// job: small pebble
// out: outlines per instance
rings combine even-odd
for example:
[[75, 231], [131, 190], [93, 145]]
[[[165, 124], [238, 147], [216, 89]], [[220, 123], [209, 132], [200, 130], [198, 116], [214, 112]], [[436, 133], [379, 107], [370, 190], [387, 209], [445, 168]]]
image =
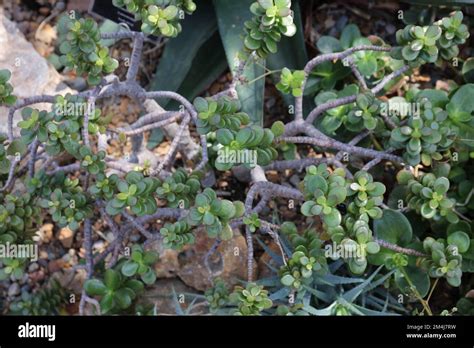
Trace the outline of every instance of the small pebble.
[[8, 295], [9, 297], [13, 297], [19, 294], [20, 292], [20, 288], [19, 284], [15, 282], [10, 285], [8, 289]]
[[32, 272], [36, 271], [39, 267], [38, 263], [34, 262], [30, 264], [28, 268], [28, 272]]

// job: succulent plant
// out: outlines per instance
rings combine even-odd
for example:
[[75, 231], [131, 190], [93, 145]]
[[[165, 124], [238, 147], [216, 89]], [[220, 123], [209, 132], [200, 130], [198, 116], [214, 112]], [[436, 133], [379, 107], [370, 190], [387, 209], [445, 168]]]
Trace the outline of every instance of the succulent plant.
[[20, 258], [14, 257], [16, 258], [1, 258], [0, 260], [3, 266], [0, 270], [0, 281], [10, 279], [13, 281], [20, 280], [23, 278], [28, 261], [28, 260], [24, 258]]
[[423, 249], [431, 256], [422, 262], [422, 266], [428, 270], [430, 277], [437, 278], [444, 277], [450, 285], [456, 287], [461, 284], [462, 268], [462, 257], [461, 252], [466, 246], [469, 247], [469, 238], [465, 239], [462, 237], [454, 236], [448, 239], [447, 243], [443, 240], [436, 240], [431, 237], [427, 237], [423, 242]]
[[279, 273], [280, 279], [282, 284], [298, 291], [304, 291], [304, 286], [312, 283], [314, 275], [324, 275], [327, 271], [327, 262], [322, 249], [322, 243], [312, 231], [308, 230], [301, 235], [299, 235], [295, 224], [290, 222], [286, 222], [281, 225], [281, 230], [287, 237], [290, 241], [293, 248], [293, 252], [287, 263], [280, 268]]
[[[421, 163], [428, 166], [432, 164], [433, 160], [440, 161], [443, 157], [442, 152], [448, 150], [453, 144], [458, 132], [458, 128], [451, 123], [448, 118], [449, 114], [441, 108], [437, 107], [432, 107], [430, 101], [424, 100], [423, 104], [424, 106], [421, 115], [410, 115], [406, 124], [391, 131], [390, 145], [395, 148], [402, 148], [406, 150], [403, 156], [411, 166]], [[455, 110], [450, 110], [454, 117]]]
[[211, 188], [206, 188], [204, 191], [196, 196], [195, 206], [191, 208], [188, 217], [188, 223], [192, 226], [196, 226], [201, 224], [205, 225], [208, 235], [214, 238], [218, 237], [224, 240], [232, 239], [233, 232], [229, 222], [231, 219], [242, 216], [244, 211], [243, 203], [239, 201], [233, 202], [228, 200], [218, 199], [216, 193]]
[[470, 36], [468, 28], [465, 24], [462, 23], [464, 17], [462, 11], [455, 11], [450, 17], [446, 17], [442, 19], [437, 23], [440, 27], [442, 29], [442, 33], [437, 43], [440, 50], [440, 54], [443, 59], [448, 60], [458, 55], [459, 51], [458, 45], [465, 43], [467, 38]]
[[9, 70], [5, 69], [1, 69], [0, 72], [0, 105], [4, 105], [9, 106], [13, 105], [16, 101], [16, 97], [13, 94], [13, 89], [12, 85], [7, 81], [9, 81], [11, 77], [11, 73]]
[[103, 314], [112, 313], [112, 314], [130, 307], [138, 295], [143, 292], [144, 288], [143, 283], [135, 279], [129, 279], [123, 276], [120, 272], [113, 269], [109, 269], [105, 271], [103, 280], [99, 279], [90, 279], [85, 282], [84, 287], [87, 294], [91, 296], [96, 296], [100, 297], [100, 306]]
[[263, 289], [263, 286], [260, 286], [254, 283], [249, 283], [245, 288], [238, 286], [235, 287], [233, 292], [230, 294], [229, 298], [230, 302], [236, 305], [237, 307], [234, 312], [234, 315], [241, 315], [245, 316], [254, 315], [261, 315], [261, 312], [272, 307], [273, 304], [271, 299], [268, 298], [268, 291]]
[[167, 223], [160, 229], [160, 233], [163, 238], [163, 244], [164, 248], [168, 248], [177, 250], [181, 250], [184, 246], [189, 245], [194, 243], [195, 239], [193, 232], [191, 231], [191, 227], [185, 220], [181, 220], [174, 223], [173, 224]]
[[238, 131], [242, 125], [246, 125], [250, 122], [250, 118], [246, 113], [240, 112], [241, 106], [239, 99], [235, 100], [228, 97], [224, 97], [214, 100], [211, 98], [203, 98], [199, 97], [194, 100], [194, 105], [198, 113], [197, 129], [200, 134], [204, 134], [221, 129], [227, 129], [230, 131]]
[[87, 82], [91, 85], [98, 85], [101, 81], [103, 75], [112, 73], [118, 66], [118, 61], [110, 57], [107, 48], [101, 45], [100, 41], [101, 39], [100, 32], [97, 23], [91, 19], [80, 19], [68, 21], [65, 27], [65, 31], [60, 33], [65, 39], [60, 46], [61, 55], [60, 60], [66, 67], [75, 69], [79, 75], [87, 74]]
[[261, 227], [261, 222], [259, 218], [257, 213], [253, 213], [249, 215], [244, 217], [243, 221], [245, 225], [247, 225], [249, 229], [252, 233], [257, 231], [256, 230]]
[[259, 57], [265, 58], [268, 54], [277, 52], [277, 44], [281, 39], [281, 35], [292, 36], [296, 33], [296, 27], [293, 22], [293, 14], [291, 10], [291, 0], [258, 0], [251, 5], [250, 10], [254, 15], [252, 19], [245, 22], [246, 35], [244, 41], [244, 45], [247, 50], [256, 52]]
[[53, 220], [55, 222], [61, 227], [68, 227], [72, 230], [77, 230], [81, 222], [92, 214], [92, 208], [88, 199], [81, 186], [79, 186], [79, 179], [73, 179], [65, 178], [63, 184], [59, 187], [50, 189], [51, 193], [39, 200], [39, 206], [42, 208], [47, 209]]
[[287, 68], [283, 68], [282, 71], [280, 81], [276, 86], [278, 90], [284, 93], [289, 94], [291, 93], [294, 97], [298, 97], [302, 96], [303, 90], [302, 92], [302, 87], [305, 76], [304, 71], [300, 70], [296, 70], [293, 72]]
[[214, 313], [223, 308], [229, 303], [229, 291], [225, 283], [222, 279], [218, 278], [214, 280], [214, 286], [206, 291], [204, 295], [206, 299], [209, 304], [210, 312]]
[[312, 216], [319, 215], [327, 226], [331, 228], [340, 225], [342, 218], [337, 206], [346, 200], [347, 194], [345, 175], [343, 169], [337, 169], [331, 173], [328, 170], [326, 164], [321, 164], [318, 167], [314, 166], [307, 167], [307, 173], [304, 179], [303, 185], [303, 189], [306, 199], [305, 203], [301, 206], [301, 212], [306, 216]]
[[157, 252], [151, 251], [144, 251], [141, 245], [134, 245], [132, 248], [132, 252], [130, 258], [121, 265], [121, 272], [124, 276], [128, 277], [132, 277], [135, 275], [139, 275], [141, 280], [148, 285], [153, 284], [156, 280], [156, 274], [152, 266], [157, 262], [159, 256]]
[[356, 103], [356, 107], [350, 111], [344, 124], [350, 130], [355, 131], [359, 131], [363, 128], [370, 130], [374, 130], [377, 126], [379, 118], [377, 117], [379, 112], [380, 102], [376, 99], [374, 95], [370, 93], [361, 93], [357, 95]]
[[433, 173], [429, 173], [421, 175], [417, 178], [412, 177], [407, 171], [398, 175], [399, 182], [406, 183], [408, 189], [407, 200], [407, 204], [409, 208], [414, 210], [424, 218], [429, 219], [439, 220], [443, 218], [452, 223], [456, 223], [460, 220], [454, 211], [455, 201], [446, 195], [450, 187], [450, 181], [445, 177], [436, 177]]
[[26, 291], [22, 291], [20, 299], [16, 300], [9, 305], [9, 313], [13, 315], [36, 316], [42, 315], [43, 316], [47, 315], [49, 316], [61, 314], [62, 307], [66, 305], [68, 297], [65, 291], [57, 281], [52, 281], [50, 286], [41, 289], [35, 293], [31, 293]]
[[162, 35], [168, 37], [176, 37], [182, 30], [181, 25], [179, 22], [182, 18], [181, 12], [191, 14], [196, 10], [196, 5], [193, 0], [157, 0], [153, 1], [135, 0], [113, 0], [113, 4], [118, 7], [126, 8], [130, 12], [135, 15], [135, 18], [142, 21], [141, 29], [143, 33], [153, 35]]
[[30, 239], [34, 232], [36, 227], [41, 223], [40, 209], [37, 205], [37, 201], [34, 196], [29, 193], [22, 193], [17, 192], [12, 194], [8, 194], [4, 196], [0, 196], [1, 200], [0, 209], [0, 243], [8, 243], [22, 242]]
[[177, 207], [184, 208], [189, 208], [191, 203], [201, 188], [200, 179], [202, 173], [196, 172], [188, 175], [184, 169], [180, 168], [167, 178], [157, 187], [156, 192], [159, 198], [165, 199], [170, 207], [177, 208]]
[[125, 180], [119, 179], [117, 183], [118, 192], [112, 200], [108, 201], [106, 208], [107, 213], [111, 215], [116, 215], [123, 211], [126, 207], [130, 208], [132, 212], [138, 216], [149, 215], [154, 213], [157, 208], [156, 198], [151, 194], [155, 192], [160, 182], [158, 179], [151, 177], [146, 177], [140, 172], [132, 171], [126, 174]]

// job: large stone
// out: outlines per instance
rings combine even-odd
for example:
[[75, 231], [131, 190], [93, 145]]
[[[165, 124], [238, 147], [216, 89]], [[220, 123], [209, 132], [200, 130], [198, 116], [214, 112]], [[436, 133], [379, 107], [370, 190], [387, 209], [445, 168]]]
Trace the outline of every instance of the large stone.
[[[172, 278], [177, 276], [187, 285], [197, 290], [203, 291], [212, 286], [212, 282], [214, 278], [218, 277], [225, 281], [229, 286], [234, 286], [238, 281], [247, 279], [247, 245], [245, 239], [239, 232], [235, 232], [234, 236], [231, 240], [222, 242], [215, 252], [209, 259], [208, 265], [210, 269], [205, 265], [205, 257], [216, 240], [208, 237], [205, 231], [197, 232], [195, 244], [186, 247], [181, 251], [177, 251], [163, 248], [161, 242], [157, 241], [151, 244], [147, 247], [160, 253], [160, 260], [155, 265], [155, 271], [158, 278]], [[256, 272], [256, 263], [253, 264]]]
[[[45, 94], [50, 95], [72, 93], [73, 91], [66, 86], [62, 81], [62, 77], [35, 49], [31, 43], [27, 41], [21, 31], [17, 28], [16, 24], [5, 17], [3, 12], [3, 8], [0, 6], [0, 69], [8, 69], [13, 73], [10, 82], [14, 88], [14, 94], [19, 98], [23, 98]], [[6, 133], [7, 129], [7, 121], [8, 109], [4, 107], [0, 107], [0, 132]], [[50, 104], [35, 104], [34, 107], [44, 110], [50, 110]], [[14, 120], [15, 125], [21, 117], [19, 111], [16, 111]], [[19, 135], [18, 129], [15, 129], [15, 135]]]
[[215, 252], [209, 259], [209, 270], [205, 264], [205, 257], [208, 252], [214, 243], [216, 239], [209, 238], [205, 232], [201, 232], [197, 235], [195, 245], [179, 255], [180, 269], [177, 274], [184, 283], [196, 289], [203, 291], [211, 287], [214, 278], [218, 277], [225, 281], [231, 287], [235, 285], [241, 280], [247, 280], [247, 256], [248, 252], [246, 240], [240, 233], [236, 233], [231, 240], [222, 242]]

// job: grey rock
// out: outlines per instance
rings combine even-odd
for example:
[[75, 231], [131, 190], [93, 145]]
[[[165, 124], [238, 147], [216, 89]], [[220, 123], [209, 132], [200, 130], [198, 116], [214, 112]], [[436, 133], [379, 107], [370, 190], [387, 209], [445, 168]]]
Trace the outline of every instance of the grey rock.
[[9, 297], [13, 297], [19, 294], [20, 294], [20, 287], [18, 283], [16, 282], [10, 285], [8, 289], [8, 295]]

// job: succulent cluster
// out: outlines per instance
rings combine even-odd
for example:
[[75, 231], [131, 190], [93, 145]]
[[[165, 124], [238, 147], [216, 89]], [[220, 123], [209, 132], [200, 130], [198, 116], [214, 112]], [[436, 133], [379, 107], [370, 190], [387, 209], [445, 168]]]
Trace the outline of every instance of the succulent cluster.
[[25, 315], [30, 316], [34, 315], [37, 316], [41, 315], [46, 316], [59, 315], [61, 312], [61, 307], [67, 304], [67, 295], [65, 291], [57, 281], [52, 281], [50, 286], [39, 290], [35, 293], [31, 293], [26, 291], [23, 291], [20, 298], [10, 304], [9, 309], [11, 315]]
[[106, 166], [105, 162], [106, 152], [104, 151], [98, 151], [97, 153], [93, 153], [90, 147], [84, 146], [79, 147], [79, 156], [81, 168], [85, 169], [88, 172], [93, 175], [96, 175], [100, 173], [104, 173]]
[[13, 89], [12, 85], [7, 81], [9, 81], [11, 77], [11, 73], [9, 70], [5, 69], [0, 69], [0, 105], [4, 105], [9, 106], [13, 105], [16, 101], [16, 97], [13, 94]]
[[40, 210], [36, 203], [36, 201], [31, 194], [27, 193], [19, 194], [8, 194], [4, 196], [0, 196], [2, 202], [0, 205], [0, 243], [13, 243], [28, 240], [35, 230], [36, 225], [41, 222], [40, 214]]
[[0, 134], [0, 175], [9, 173], [10, 167], [10, 161], [8, 158], [8, 154], [6, 149], [4, 143], [6, 139], [6, 136], [1, 136]]
[[0, 281], [8, 279], [11, 279], [12, 281], [21, 280], [25, 273], [25, 269], [27, 265], [27, 259], [14, 257], [16, 258], [0, 258], [0, 262], [4, 265], [0, 270]]
[[296, 33], [296, 27], [293, 22], [293, 14], [291, 10], [291, 0], [258, 0], [251, 5], [250, 10], [254, 15], [252, 19], [245, 22], [245, 27], [246, 35], [244, 41], [244, 45], [246, 49], [252, 52], [256, 52], [259, 57], [266, 58], [268, 54], [277, 52], [277, 44], [281, 39], [281, 35], [292, 36]]
[[379, 207], [383, 202], [383, 196], [386, 190], [385, 186], [379, 182], [375, 182], [371, 174], [364, 171], [358, 171], [354, 176], [353, 182], [348, 184], [348, 196], [352, 199], [348, 206], [348, 212], [355, 217], [359, 217], [365, 220], [368, 220], [368, 218], [377, 219], [381, 218], [383, 213], [381, 208]]
[[[345, 234], [347, 235], [339, 242], [341, 247], [340, 255], [336, 253], [337, 257], [341, 257], [346, 261], [351, 271], [355, 274], [364, 274], [368, 264], [367, 256], [376, 254], [380, 251], [380, 247], [374, 238], [368, 222], [369, 218], [366, 216], [360, 216], [357, 220], [347, 215], [344, 220]], [[331, 237], [339, 239], [340, 237], [333, 233]]]
[[440, 27], [442, 29], [442, 33], [438, 41], [438, 45], [440, 52], [441, 57], [446, 60], [452, 59], [454, 57], [458, 55], [459, 51], [458, 45], [464, 44], [469, 36], [470, 36], [468, 28], [465, 24], [462, 23], [464, 17], [462, 11], [455, 11], [450, 17], [446, 17], [441, 20], [437, 23]]
[[59, 187], [45, 187], [44, 189], [42, 198], [38, 201], [40, 208], [47, 209], [53, 220], [60, 227], [68, 227], [72, 230], [76, 230], [79, 228], [79, 224], [86, 218], [91, 216], [92, 212], [92, 208], [87, 196], [79, 184], [79, 179], [70, 179], [67, 176]]
[[135, 18], [142, 21], [141, 29], [143, 33], [153, 35], [162, 35], [168, 37], [176, 37], [182, 30], [180, 22], [184, 13], [191, 14], [196, 10], [196, 5], [193, 0], [157, 0], [153, 1], [135, 0], [113, 0], [113, 4], [118, 7], [125, 8], [130, 12], [135, 15]]
[[242, 216], [244, 212], [244, 208], [243, 203], [239, 201], [233, 202], [223, 199], [219, 199], [215, 191], [207, 187], [203, 192], [197, 195], [195, 200], [195, 204], [190, 210], [188, 217], [188, 223], [192, 226], [205, 225], [207, 233], [211, 237], [226, 240], [232, 238], [233, 232], [229, 222], [231, 219]]
[[[17, 124], [21, 129], [22, 141], [29, 145], [35, 138], [40, 142], [45, 144], [45, 149], [49, 155], [54, 156], [66, 151], [77, 158], [81, 158], [79, 151], [79, 143], [81, 139], [81, 133], [80, 131], [83, 126], [84, 113], [86, 112], [87, 104], [84, 99], [75, 96], [69, 95], [56, 97], [55, 103], [51, 112], [41, 111], [27, 107], [22, 110], [22, 120]], [[105, 132], [105, 126], [110, 119], [107, 117], [101, 117], [101, 113], [100, 109], [96, 108], [91, 112], [91, 117], [89, 121], [88, 129], [91, 134], [96, 134], [98, 131]]]
[[139, 294], [143, 292], [144, 286], [141, 281], [134, 279], [129, 279], [121, 274], [123, 273], [113, 269], [109, 269], [105, 271], [103, 279], [90, 279], [85, 282], [84, 289], [89, 296], [95, 296], [100, 297], [100, 302], [101, 312], [104, 314], [113, 314], [120, 311], [128, 309]]
[[395, 269], [400, 269], [408, 266], [408, 256], [404, 254], [400, 253], [394, 253], [385, 259], [384, 262], [385, 266], [390, 270]]
[[[332, 134], [343, 125], [347, 127], [347, 129], [360, 131], [360, 128], [359, 128], [348, 120], [350, 113], [353, 108], [354, 104], [345, 104], [327, 110], [324, 112], [321, 124], [321, 129], [328, 134]], [[339, 98], [345, 97], [359, 93], [358, 85], [352, 84], [345, 86], [341, 91], [322, 91], [315, 96], [314, 101], [317, 106], [321, 105]], [[353, 114], [350, 120], [355, 121]]]
[[278, 151], [273, 147], [274, 133], [269, 129], [254, 125], [242, 128], [237, 132], [226, 129], [219, 129], [216, 133], [216, 139], [222, 146], [218, 152], [218, 157], [215, 162], [216, 169], [223, 171], [230, 169], [235, 165], [241, 164], [248, 168], [252, 168], [258, 165], [264, 166], [270, 164], [278, 155]]
[[317, 167], [312, 165], [306, 169], [307, 173], [304, 179], [303, 186], [303, 190], [306, 200], [301, 209], [302, 214], [306, 216], [321, 216], [322, 220], [327, 227], [332, 228], [341, 225], [342, 217], [338, 209], [338, 205], [344, 202], [347, 196], [345, 173], [343, 169], [339, 168], [330, 173], [326, 164], [321, 164]]
[[242, 125], [246, 125], [250, 122], [250, 118], [245, 112], [238, 112], [241, 108], [241, 102], [237, 99], [232, 99], [228, 97], [223, 97], [216, 100], [209, 98], [198, 97], [194, 101], [194, 106], [198, 114], [198, 119], [196, 124], [197, 130], [200, 134], [204, 134], [221, 129], [226, 129], [235, 132], [239, 130]]
[[243, 222], [249, 229], [252, 233], [256, 232], [259, 227], [260, 229], [261, 223], [257, 213], [253, 213], [249, 215], [248, 215], [243, 218]]
[[[403, 154], [404, 159], [411, 165], [416, 165], [421, 162], [427, 166], [431, 165], [433, 160], [440, 161], [443, 157], [443, 152], [447, 151], [453, 144], [458, 133], [458, 128], [450, 122], [448, 112], [439, 107], [433, 107], [425, 97], [422, 103], [423, 109], [419, 115], [412, 114], [408, 116], [407, 122], [391, 131], [390, 144], [393, 148], [406, 150]], [[450, 105], [451, 114], [456, 117], [456, 113]]]
[[[383, 196], [386, 187], [381, 183], [373, 181], [373, 177], [365, 171], [360, 171], [355, 174], [353, 182], [348, 182], [344, 177], [344, 172], [337, 170], [330, 174], [324, 163], [317, 167], [313, 166], [308, 168], [304, 181], [303, 191], [308, 200], [304, 203], [301, 209], [302, 213], [307, 216], [320, 215], [333, 242], [341, 244], [342, 252], [336, 254], [334, 249], [332, 255], [336, 258], [342, 257], [347, 261], [352, 272], [358, 274], [363, 273], [367, 266], [366, 254], [377, 254], [380, 248], [374, 240], [369, 224], [369, 219], [378, 219], [382, 217], [382, 210], [379, 206], [383, 203]], [[339, 209], [339, 205], [347, 202], [347, 212], [343, 219]]]
[[218, 278], [214, 280], [214, 286], [206, 291], [204, 295], [209, 306], [211, 312], [215, 312], [221, 309], [227, 305], [229, 301], [229, 291], [225, 283], [222, 279]]
[[65, 39], [60, 46], [60, 50], [62, 54], [60, 60], [65, 66], [76, 70], [79, 75], [87, 74], [87, 80], [90, 85], [97, 85], [101, 82], [102, 76], [112, 73], [118, 66], [118, 61], [110, 56], [107, 48], [100, 43], [101, 37], [97, 23], [91, 19], [80, 19], [68, 21], [65, 27], [65, 31], [60, 33]]
[[450, 285], [457, 287], [461, 284], [461, 280], [462, 272], [461, 268], [462, 264], [462, 257], [461, 253], [466, 251], [469, 246], [469, 238], [466, 236], [453, 234], [449, 236], [447, 241], [441, 239], [437, 240], [431, 237], [426, 238], [423, 243], [423, 247], [426, 253], [430, 256], [422, 262], [422, 266], [428, 270], [430, 277], [437, 278], [444, 277]]
[[169, 206], [175, 208], [189, 208], [195, 197], [201, 188], [200, 180], [201, 176], [201, 172], [193, 172], [192, 174], [188, 174], [184, 169], [180, 168], [168, 177], [160, 184], [156, 190], [158, 197], [166, 200]]
[[181, 220], [174, 223], [173, 224], [167, 223], [160, 229], [160, 233], [163, 238], [163, 247], [166, 248], [178, 250], [181, 250], [184, 246], [189, 245], [194, 243], [195, 239], [193, 232], [191, 231], [191, 227], [185, 220]]
[[402, 58], [407, 61], [410, 62], [417, 60], [421, 62], [427, 62], [432, 63], [437, 60], [438, 56], [437, 40], [441, 37], [442, 31], [438, 25], [432, 25], [423, 27], [419, 26], [408, 25], [404, 29], [398, 30], [396, 36], [397, 42], [400, 46], [400, 52], [396, 51], [393, 52], [395, 58], [399, 58], [398, 54], [401, 53]]
[[470, 36], [466, 25], [462, 24], [463, 16], [462, 12], [456, 11], [449, 17], [444, 18], [430, 26], [419, 26], [409, 25], [402, 29], [396, 32], [397, 43], [401, 46], [392, 50], [392, 56], [396, 59], [403, 59], [414, 66], [428, 62], [429, 63], [436, 62], [440, 53], [442, 58], [447, 60], [452, 58], [459, 53], [458, 44], [462, 44]]
[[121, 272], [124, 276], [128, 277], [132, 277], [137, 274], [144, 283], [149, 285], [154, 283], [156, 279], [156, 275], [153, 266], [157, 261], [159, 256], [156, 252], [152, 251], [144, 251], [141, 245], [134, 245], [132, 248], [132, 252], [130, 258], [124, 262], [121, 266]]
[[450, 187], [450, 182], [448, 178], [442, 176], [438, 177], [432, 173], [423, 174], [416, 178], [406, 171], [402, 171], [397, 176], [399, 183], [407, 185], [408, 190], [407, 195], [407, 204], [409, 208], [414, 210], [419, 214], [426, 219], [432, 219], [436, 221], [441, 219], [445, 219], [450, 223], [456, 223], [460, 220], [454, 211], [455, 201], [446, 195]]
[[157, 208], [157, 203], [155, 198], [152, 194], [159, 188], [160, 181], [153, 177], [146, 177], [140, 172], [132, 171], [127, 173], [124, 179], [119, 179], [116, 184], [118, 190], [113, 199], [107, 202], [106, 210], [108, 214], [115, 216], [120, 213], [126, 208], [130, 208], [132, 212], [138, 216], [149, 215], [155, 213]]
[[95, 179], [94, 184], [89, 187], [88, 192], [95, 198], [100, 198], [108, 201], [112, 200], [115, 193], [117, 189], [117, 185], [119, 181], [119, 178], [117, 174], [114, 174], [107, 176], [103, 173], [98, 173]]
[[287, 68], [283, 68], [282, 71], [280, 81], [276, 86], [278, 90], [284, 93], [289, 94], [291, 93], [294, 97], [298, 97], [302, 96], [303, 92], [302, 87], [305, 76], [304, 71], [300, 70], [296, 70], [292, 72]]
[[360, 131], [364, 128], [368, 130], [373, 130], [377, 127], [379, 118], [378, 116], [380, 107], [380, 103], [371, 92], [367, 93], [361, 93], [357, 95], [356, 105], [349, 113], [347, 117], [347, 121], [344, 123], [347, 129], [356, 132]]
[[279, 273], [282, 284], [298, 291], [304, 290], [303, 286], [311, 283], [313, 279], [314, 274], [322, 275], [327, 272], [327, 264], [326, 259], [322, 250], [322, 244], [313, 231], [307, 230], [301, 236], [298, 232], [295, 224], [290, 222], [286, 222], [281, 225], [281, 230], [287, 237], [290, 241], [293, 248], [293, 252], [287, 263], [280, 268]]
[[235, 287], [233, 292], [230, 294], [229, 298], [230, 302], [237, 306], [233, 314], [235, 315], [244, 316], [260, 315], [265, 310], [271, 308], [273, 304], [271, 299], [269, 299], [268, 295], [268, 291], [263, 289], [263, 286], [260, 286], [254, 283], [248, 283], [245, 288], [238, 286]]

